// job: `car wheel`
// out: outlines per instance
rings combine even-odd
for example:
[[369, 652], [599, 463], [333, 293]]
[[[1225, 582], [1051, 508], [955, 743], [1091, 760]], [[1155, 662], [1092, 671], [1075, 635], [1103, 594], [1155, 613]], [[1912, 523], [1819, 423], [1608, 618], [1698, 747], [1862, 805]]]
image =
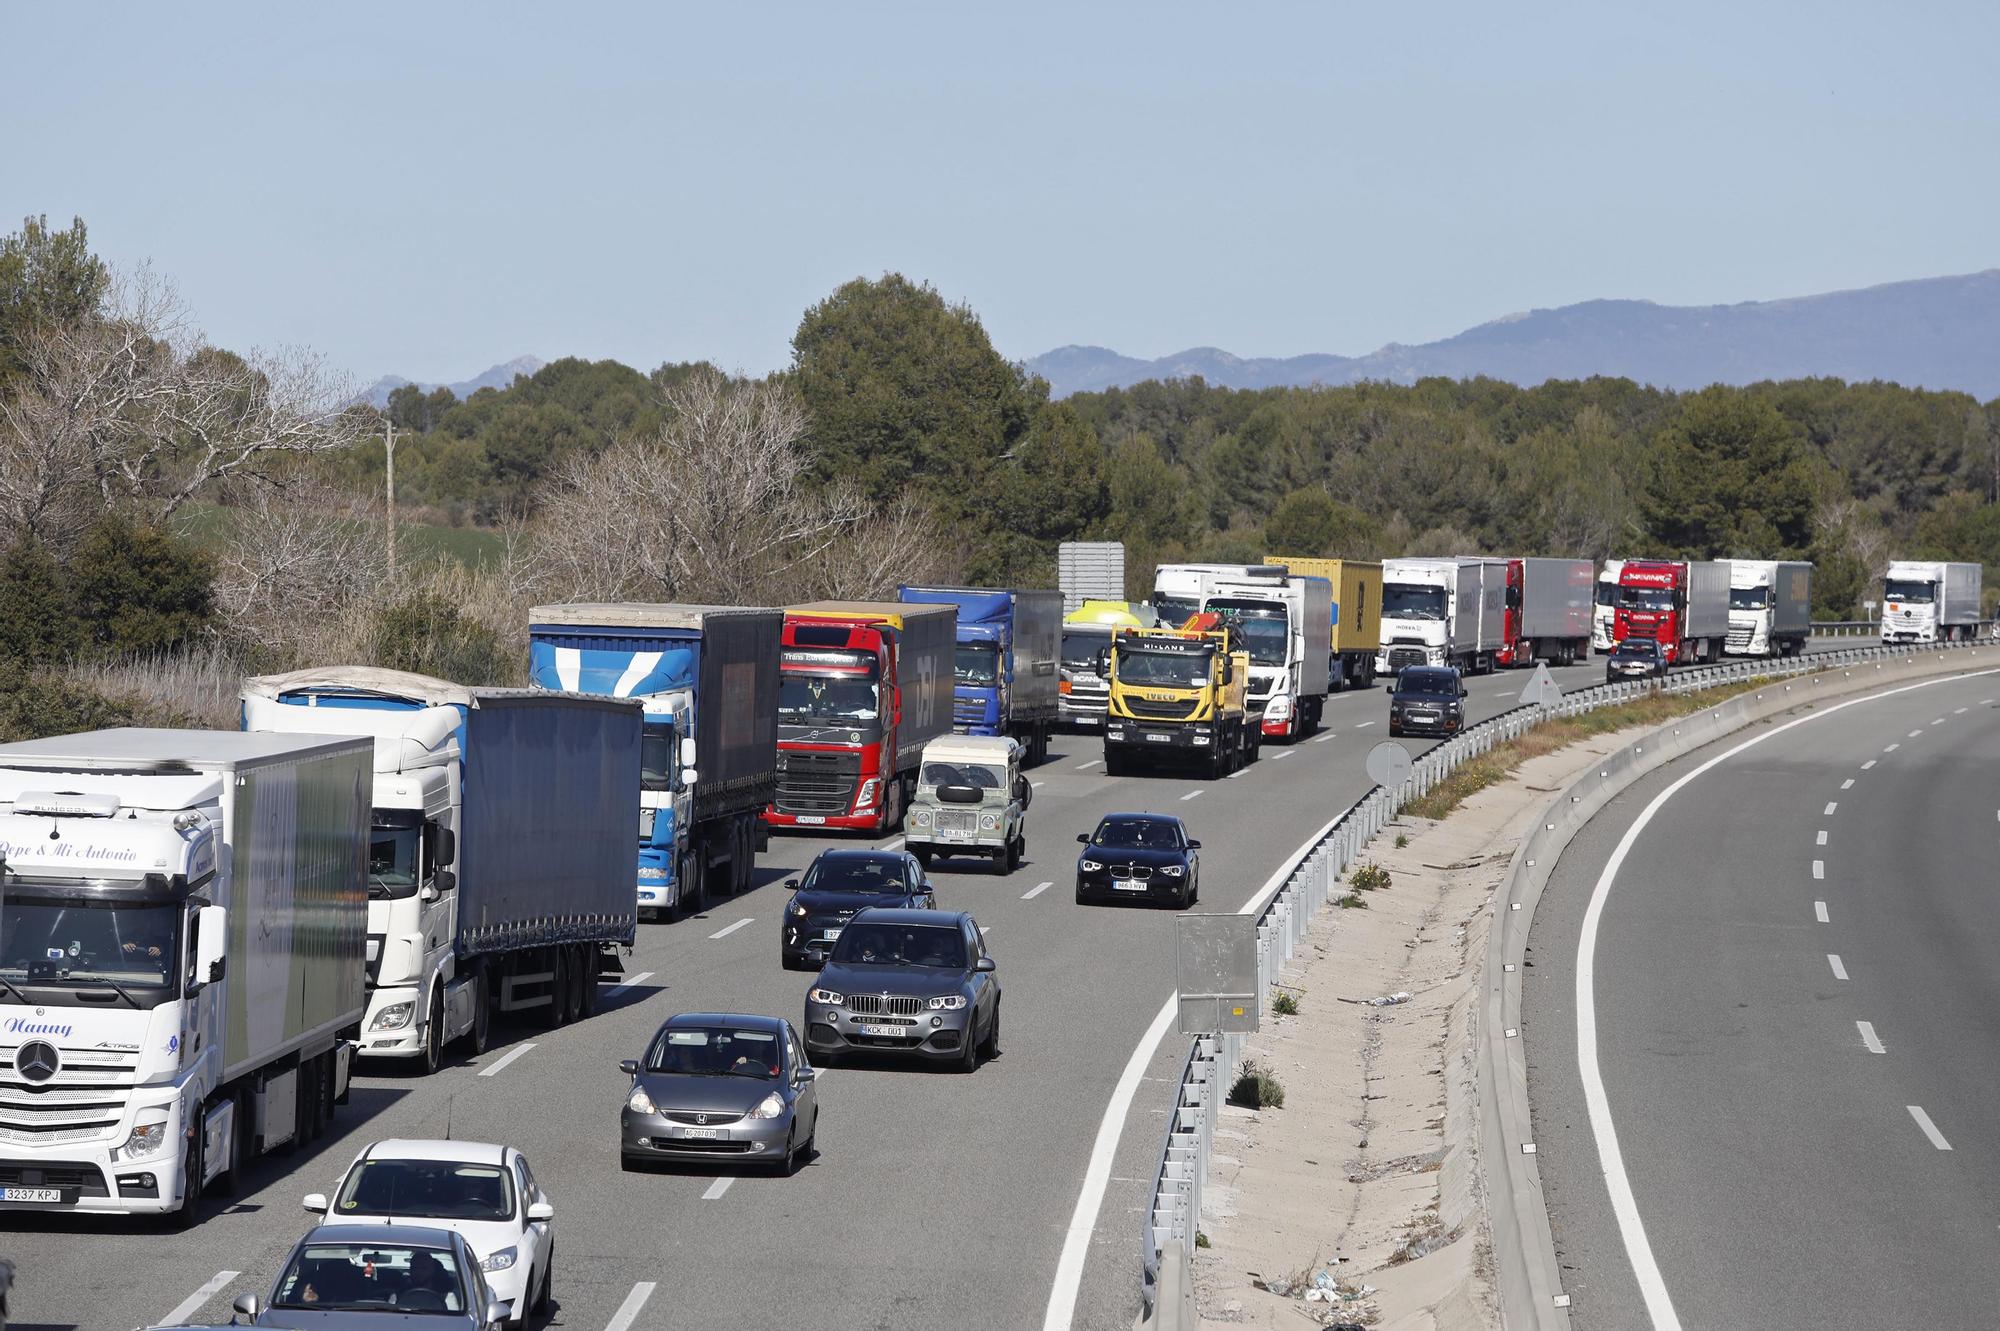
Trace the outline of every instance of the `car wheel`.
[[801, 1157], [802, 1163], [810, 1163], [817, 1158], [818, 1152], [816, 1142], [818, 1111], [816, 1105], [812, 1124], [803, 1147]]
[[542, 1274], [541, 1280], [531, 1304], [532, 1311], [545, 1317], [550, 1313], [552, 1301], [552, 1276], [554, 1257], [553, 1247], [551, 1246], [548, 1263]]
[[1392, 737], [1401, 737], [1403, 733], [1402, 727], [1398, 724], [1392, 723], [1389, 728], [1388, 734]]
[[788, 1133], [783, 1154], [774, 1165], [774, 1172], [779, 1177], [789, 1177], [796, 1172], [799, 1156], [798, 1148], [792, 1135]]
[[985, 1058], [991, 1059], [999, 1055], [1000, 1021], [1000, 1003], [996, 1001], [984, 1042], [979, 1051]]
[[960, 1074], [970, 1074], [976, 1070], [979, 1060], [979, 1050], [983, 1037], [975, 1027], [966, 1031], [962, 1039], [960, 1054], [953, 1066], [954, 1070]]
[[1083, 886], [1079, 883], [1075, 889], [1075, 902], [1080, 905], [1087, 904], [1087, 898]]
[[1018, 837], [1009, 841], [1005, 853], [1005, 869], [1007, 873], [1011, 873], [1018, 869], [1023, 861], [1025, 849], [1023, 837]]
[[1199, 888], [1198, 872], [1191, 874], [1188, 902], [1189, 907], [1193, 905], [1198, 901]]

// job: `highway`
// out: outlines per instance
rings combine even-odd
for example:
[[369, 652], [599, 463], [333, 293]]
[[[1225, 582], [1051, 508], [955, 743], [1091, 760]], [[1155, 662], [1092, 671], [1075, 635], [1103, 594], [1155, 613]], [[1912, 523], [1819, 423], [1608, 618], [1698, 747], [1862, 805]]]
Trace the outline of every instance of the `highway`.
[[2000, 672], [1923, 685], [1777, 719], [1691, 755], [1633, 785], [1595, 818], [1563, 856], [1536, 913], [1523, 989], [1534, 1137], [1574, 1325], [1580, 1328], [1990, 1327], [2000, 1304], [2000, 1195], [2000, 1142], [1993, 1130], [2000, 1089], [2000, 920], [1993, 908], [1993, 866], [2000, 815], [1993, 760], [2000, 734]]
[[[1387, 730], [1381, 688], [1332, 698], [1322, 735], [1293, 747], [1266, 745], [1262, 762], [1220, 783], [1188, 776], [1106, 777], [1095, 736], [1061, 736], [1048, 763], [1035, 769], [1027, 864], [1006, 878], [979, 864], [944, 861], [933, 871], [942, 907], [972, 910], [987, 929], [1005, 991], [1002, 1056], [968, 1078], [920, 1068], [842, 1064], [824, 1077], [818, 1159], [789, 1180], [700, 1169], [623, 1174], [616, 1145], [620, 1058], [638, 1056], [658, 1022], [674, 1011], [717, 1008], [798, 1016], [811, 975], [780, 969], [776, 936], [786, 880], [836, 840], [777, 836], [750, 892], [681, 923], [643, 926], [624, 981], [594, 1018], [558, 1032], [503, 1029], [477, 1064], [462, 1057], [429, 1079], [366, 1068], [330, 1133], [306, 1153], [259, 1163], [240, 1197], [185, 1234], [138, 1222], [102, 1224], [31, 1214], [7, 1216], [6, 1253], [21, 1266], [12, 1309], [16, 1325], [118, 1329], [177, 1320], [226, 1322], [234, 1296], [264, 1291], [287, 1247], [308, 1226], [300, 1196], [329, 1188], [353, 1153], [384, 1136], [444, 1136], [506, 1142], [522, 1148], [558, 1207], [554, 1326], [599, 1331], [652, 1327], [905, 1327], [1070, 1325], [1126, 1329], [1137, 1309], [1137, 1236], [1168, 1098], [1185, 1047], [1171, 1034], [1134, 1060], [1172, 988], [1169, 913], [1075, 906], [1071, 893], [1076, 834], [1115, 808], [1181, 813], [1203, 845], [1202, 909], [1235, 911], [1332, 815], [1365, 792], [1364, 754]], [[1470, 679], [1472, 721], [1514, 706], [1529, 671]], [[1098, 1206], [1077, 1211], [1087, 1167], [1103, 1128]], [[1602, 663], [1555, 672], [1566, 689], [1602, 682]], [[1144, 1074], [1129, 1101], [1106, 1112], [1128, 1063]], [[1080, 1239], [1062, 1261], [1074, 1217]]]

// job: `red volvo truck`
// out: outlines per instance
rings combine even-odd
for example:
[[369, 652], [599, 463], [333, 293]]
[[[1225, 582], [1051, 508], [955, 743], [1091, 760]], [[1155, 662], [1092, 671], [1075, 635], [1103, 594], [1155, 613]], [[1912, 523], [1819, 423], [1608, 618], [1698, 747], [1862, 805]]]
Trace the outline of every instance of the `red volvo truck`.
[[1729, 630], [1730, 568], [1724, 561], [1626, 561], [1620, 570], [1614, 612], [1613, 643], [1634, 636], [1658, 639], [1669, 664], [1701, 664], [1720, 659]]
[[781, 633], [776, 797], [763, 816], [774, 827], [831, 827], [886, 833], [900, 825], [925, 743], [953, 731], [956, 605], [826, 601], [787, 608]]

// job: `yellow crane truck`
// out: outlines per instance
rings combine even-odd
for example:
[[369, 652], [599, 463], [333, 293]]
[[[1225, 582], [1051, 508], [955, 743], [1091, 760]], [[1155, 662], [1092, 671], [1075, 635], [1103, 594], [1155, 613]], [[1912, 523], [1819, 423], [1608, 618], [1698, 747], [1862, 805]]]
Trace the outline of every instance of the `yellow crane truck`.
[[1212, 778], [1224, 776], [1257, 759], [1262, 729], [1246, 704], [1250, 658], [1213, 614], [1203, 614], [1179, 628], [1118, 628], [1100, 661], [1100, 672], [1110, 680], [1104, 745], [1106, 768], [1112, 776], [1189, 760], [1200, 764]]

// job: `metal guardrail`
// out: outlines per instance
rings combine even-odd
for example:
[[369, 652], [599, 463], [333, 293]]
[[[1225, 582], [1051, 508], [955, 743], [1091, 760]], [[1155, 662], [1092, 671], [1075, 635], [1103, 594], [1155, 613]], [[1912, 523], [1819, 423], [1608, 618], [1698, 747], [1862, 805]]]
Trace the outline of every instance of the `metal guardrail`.
[[[1285, 867], [1283, 883], [1257, 917], [1259, 1012], [1267, 1010], [1275, 983], [1320, 907], [1335, 899], [1340, 875], [1358, 860], [1365, 845], [1399, 810], [1428, 793], [1464, 762], [1552, 717], [1570, 717], [1658, 692], [1679, 696], [1739, 681], [1790, 678], [1842, 666], [1977, 645], [1975, 641], [1958, 643], [1843, 648], [1774, 660], [1741, 660], [1677, 672], [1663, 681], [1626, 681], [1579, 689], [1548, 705], [1524, 704], [1488, 719], [1431, 748], [1414, 761], [1409, 777], [1393, 791], [1376, 785], [1342, 813]], [[1242, 1055], [1245, 1036], [1238, 1034], [1192, 1036], [1163, 1136], [1148, 1207], [1141, 1218], [1142, 1298], [1148, 1315], [1154, 1314], [1162, 1251], [1178, 1245], [1187, 1265], [1192, 1262], [1215, 1126]], [[1196, 1327], [1194, 1309], [1176, 1298], [1180, 1326], [1161, 1325], [1163, 1331]]]
[[[1868, 636], [1879, 636], [1881, 631], [1881, 619], [1855, 621], [1811, 621], [1810, 634], [1815, 637]], [[1996, 620], [1981, 620], [1976, 622], [1975, 637], [1982, 637], [1994, 633]], [[1927, 647], [1936, 644], [1920, 644]]]

